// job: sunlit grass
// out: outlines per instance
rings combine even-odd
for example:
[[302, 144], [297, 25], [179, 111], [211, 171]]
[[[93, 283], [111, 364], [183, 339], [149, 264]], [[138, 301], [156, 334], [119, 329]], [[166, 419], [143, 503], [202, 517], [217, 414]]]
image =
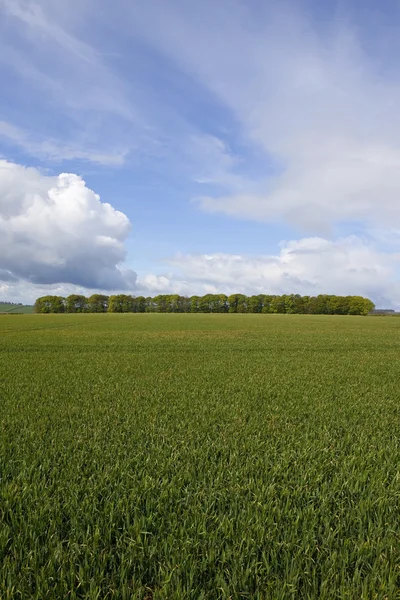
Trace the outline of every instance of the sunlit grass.
[[0, 316], [0, 598], [181, 599], [248, 598], [269, 599], [400, 598], [400, 361], [400, 320], [345, 317], [250, 315], [105, 315]]

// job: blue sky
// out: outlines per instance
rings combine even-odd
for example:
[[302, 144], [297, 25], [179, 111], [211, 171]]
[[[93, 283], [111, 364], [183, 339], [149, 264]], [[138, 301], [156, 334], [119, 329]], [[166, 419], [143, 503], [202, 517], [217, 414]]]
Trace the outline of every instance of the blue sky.
[[115, 0], [112, 4], [103, 0], [0, 0], [0, 299], [31, 301], [40, 294], [124, 290], [135, 294], [233, 292], [364, 294], [381, 305], [400, 307], [399, 259], [400, 223], [400, 94], [399, 49], [400, 5], [395, 1], [302, 2], [231, 0], [193, 2], [185, 0]]

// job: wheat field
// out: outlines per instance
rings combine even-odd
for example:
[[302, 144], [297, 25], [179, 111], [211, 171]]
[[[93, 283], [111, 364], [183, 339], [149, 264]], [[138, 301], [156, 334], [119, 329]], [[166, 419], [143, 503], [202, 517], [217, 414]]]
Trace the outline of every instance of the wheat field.
[[169, 599], [308, 599], [400, 599], [400, 319], [360, 317], [269, 315], [84, 314], [0, 316], [0, 599]]

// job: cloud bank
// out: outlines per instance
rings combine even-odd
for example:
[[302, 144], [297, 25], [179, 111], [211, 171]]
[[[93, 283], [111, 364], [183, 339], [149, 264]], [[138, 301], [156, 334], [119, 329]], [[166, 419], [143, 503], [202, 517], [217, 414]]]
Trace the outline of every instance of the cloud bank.
[[162, 275], [148, 274], [138, 278], [137, 286], [141, 293], [152, 295], [168, 293], [179, 293], [183, 295], [214, 293], [224, 293], [229, 294], [239, 292], [249, 295], [261, 293], [315, 295], [326, 293], [341, 295], [363, 295], [370, 298], [381, 306], [400, 308], [400, 284], [398, 276], [398, 268], [400, 264], [400, 254], [381, 251], [369, 240], [353, 235], [333, 240], [315, 237], [282, 242], [278, 253], [261, 256], [251, 256], [219, 253], [215, 254], [181, 254], [168, 261], [169, 270]]
[[108, 203], [101, 202], [99, 196], [92, 191], [78, 175], [61, 173], [58, 177], [45, 175], [35, 168], [28, 168], [2, 160], [0, 164], [0, 278], [4, 281], [24, 280], [34, 284], [45, 285], [63, 283], [79, 285], [87, 288], [118, 289], [131, 289], [136, 283], [136, 274], [123, 266], [125, 255], [124, 243], [130, 231], [130, 223], [125, 214], [116, 210]]

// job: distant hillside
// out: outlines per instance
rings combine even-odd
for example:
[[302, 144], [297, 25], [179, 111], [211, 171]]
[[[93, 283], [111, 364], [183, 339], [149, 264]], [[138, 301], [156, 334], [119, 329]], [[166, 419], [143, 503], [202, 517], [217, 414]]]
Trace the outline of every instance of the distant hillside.
[[16, 304], [12, 303], [0, 302], [0, 313], [7, 313], [9, 314], [14, 313], [31, 314], [35, 311], [34, 310], [33, 306]]

